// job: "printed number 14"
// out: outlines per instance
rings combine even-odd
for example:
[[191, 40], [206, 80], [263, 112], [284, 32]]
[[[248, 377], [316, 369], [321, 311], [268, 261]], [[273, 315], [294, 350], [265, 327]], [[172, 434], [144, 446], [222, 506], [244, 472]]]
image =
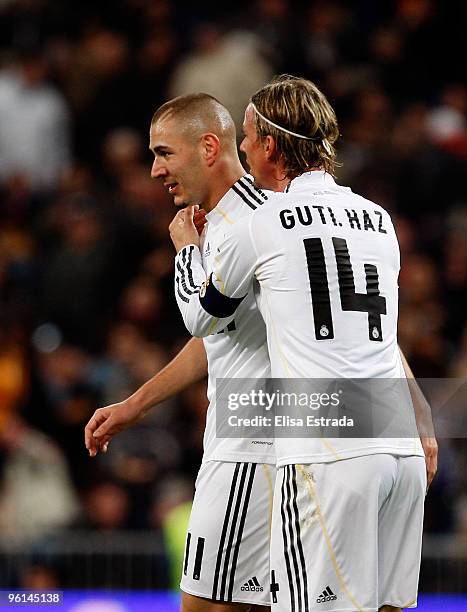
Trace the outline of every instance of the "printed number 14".
[[[369, 264], [364, 264], [366, 283], [366, 294], [356, 293], [353, 270], [346, 240], [334, 237], [332, 239], [337, 266], [339, 290], [342, 311], [352, 311], [367, 312], [368, 318], [369, 341], [383, 341], [381, 321], [381, 315], [386, 313], [386, 299], [379, 294], [379, 278], [376, 266]], [[320, 238], [309, 238], [303, 240], [306, 255], [314, 319], [315, 334], [316, 340], [328, 340], [334, 338], [334, 332], [326, 265], [322, 241]]]

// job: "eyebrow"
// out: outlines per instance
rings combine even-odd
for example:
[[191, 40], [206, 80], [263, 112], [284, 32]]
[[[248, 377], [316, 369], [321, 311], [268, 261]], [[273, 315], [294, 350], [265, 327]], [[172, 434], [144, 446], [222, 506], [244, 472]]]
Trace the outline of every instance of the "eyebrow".
[[149, 147], [150, 151], [152, 151], [154, 155], [160, 154], [167, 151], [170, 152], [170, 147], [169, 147], [165, 145], [158, 145], [160, 146], [152, 147], [154, 148]]

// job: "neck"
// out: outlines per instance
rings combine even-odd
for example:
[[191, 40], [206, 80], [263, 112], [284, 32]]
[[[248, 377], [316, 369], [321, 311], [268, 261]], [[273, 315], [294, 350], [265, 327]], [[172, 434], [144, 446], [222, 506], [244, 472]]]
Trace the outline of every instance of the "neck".
[[301, 173], [293, 174], [290, 178], [289, 176], [288, 182], [290, 182], [294, 179], [307, 173], [312, 172], [320, 172], [326, 170], [322, 167], [311, 167], [306, 169]]
[[237, 181], [246, 173], [239, 160], [235, 160], [233, 161], [226, 161], [222, 164], [216, 165], [216, 169], [213, 168], [211, 188], [207, 198], [202, 207], [208, 212], [209, 212], [213, 209], [232, 186]]
[[264, 187], [275, 192], [283, 192], [292, 179], [286, 176], [287, 173], [283, 165], [280, 161], [279, 163], [271, 162], [268, 173], [267, 184], [264, 184]]
[[270, 189], [275, 192], [283, 192], [287, 186], [290, 182], [291, 179], [288, 177], [284, 178], [280, 178], [272, 177], [270, 186], [268, 186], [268, 189]]

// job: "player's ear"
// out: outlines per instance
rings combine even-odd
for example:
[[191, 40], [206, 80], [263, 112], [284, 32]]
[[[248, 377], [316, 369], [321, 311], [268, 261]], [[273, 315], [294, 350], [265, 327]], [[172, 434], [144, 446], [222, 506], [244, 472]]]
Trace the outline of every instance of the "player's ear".
[[220, 150], [220, 140], [215, 134], [211, 133], [207, 133], [202, 136], [201, 141], [202, 153], [203, 157], [209, 166], [212, 166], [216, 160], [219, 154]]
[[264, 141], [263, 145], [267, 161], [275, 160], [276, 156], [277, 150], [276, 144], [274, 139], [271, 135], [267, 135]]

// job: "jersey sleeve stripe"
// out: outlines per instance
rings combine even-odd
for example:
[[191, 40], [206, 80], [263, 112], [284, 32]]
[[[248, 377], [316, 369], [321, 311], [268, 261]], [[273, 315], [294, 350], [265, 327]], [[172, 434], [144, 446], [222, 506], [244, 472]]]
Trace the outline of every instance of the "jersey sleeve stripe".
[[177, 293], [181, 300], [185, 302], [185, 303], [189, 303], [189, 299], [185, 296], [182, 294], [180, 286], [180, 276], [177, 276], [176, 279], [176, 285]]
[[176, 272], [176, 285], [178, 294], [183, 301], [189, 302], [189, 296], [191, 295], [188, 291], [183, 285], [183, 269], [178, 260], [176, 262], [175, 268]]
[[189, 249], [183, 249], [182, 254], [183, 272], [184, 282], [187, 287], [195, 292], [198, 289], [195, 283], [194, 283], [191, 269], [192, 255], [194, 247], [190, 246]]
[[192, 263], [194, 248], [195, 247], [191, 246], [188, 255], [187, 267], [188, 275], [188, 282], [190, 287], [197, 291], [199, 290], [194, 281], [193, 276], [192, 267]]
[[199, 291], [198, 287], [193, 289], [188, 287], [186, 281], [186, 269], [178, 262], [177, 261], [176, 267], [178, 271], [178, 280], [180, 281], [180, 285], [183, 289], [186, 295], [190, 296]]
[[199, 293], [199, 287], [196, 286], [193, 279], [191, 267], [192, 258], [194, 247], [190, 247], [189, 253], [185, 248], [181, 253], [180, 257], [176, 260], [176, 285], [177, 293], [182, 301], [189, 304], [189, 298], [196, 293]]

